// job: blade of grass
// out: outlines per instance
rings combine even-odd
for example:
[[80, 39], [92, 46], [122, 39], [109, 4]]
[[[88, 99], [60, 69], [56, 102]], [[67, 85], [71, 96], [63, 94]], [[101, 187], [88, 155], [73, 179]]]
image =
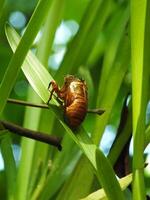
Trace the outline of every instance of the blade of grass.
[[87, 58], [87, 62], [86, 62], [88, 67], [92, 68], [103, 54], [104, 54], [106, 47], [106, 42], [107, 44], [106, 39], [104, 32], [103, 32], [101, 33], [100, 33], [96, 41], [94, 46], [93, 47], [88, 59]]
[[[40, 0], [29, 22], [25, 32], [22, 38], [21, 39], [19, 44], [16, 50], [14, 55], [13, 55], [5, 73], [5, 75], [1, 83], [0, 88], [0, 97], [1, 95], [0, 102], [0, 116], [3, 111], [5, 105], [15, 82], [19, 72], [22, 64], [31, 45], [41, 26], [46, 15], [50, 7], [51, 3], [51, 1], [47, 0]], [[6, 27], [8, 26], [7, 24]], [[44, 9], [44, 13], [43, 11]]]
[[42, 38], [41, 39], [38, 45], [37, 53], [37, 57], [39, 58], [43, 65], [47, 67], [48, 65], [48, 61], [50, 53], [52, 49], [52, 46], [56, 30], [61, 21], [62, 17], [64, 11], [65, 3], [66, 0], [61, 0], [63, 1], [57, 0], [53, 0], [49, 13], [48, 18], [47, 16], [46, 24], [44, 25]]
[[[31, 168], [34, 156], [34, 150], [36, 142], [36, 141], [23, 138], [21, 141], [21, 148], [22, 152], [18, 168], [17, 178], [16, 185], [16, 189], [14, 195], [14, 199], [19, 199], [17, 200], [24, 199], [29, 199], [28, 190], [29, 192], [28, 187], [30, 180], [32, 180], [31, 172]], [[40, 114], [39, 109], [34, 109], [28, 108], [25, 113], [23, 126], [29, 128], [34, 129], [32, 130], [37, 130], [39, 119]], [[34, 99], [33, 97], [31, 87], [30, 90], [28, 93], [28, 99], [34, 101], [32, 102], [37, 101], [37, 95], [34, 95]], [[31, 116], [32, 118], [32, 119], [30, 118]], [[33, 120], [34, 118], [34, 122]]]
[[101, 183], [102, 186], [108, 198], [108, 199], [113, 200], [120, 199], [118, 200], [125, 199], [125, 198], [122, 192], [121, 191], [120, 186], [116, 178], [112, 167], [108, 160], [107, 159], [105, 163], [105, 158], [103, 154], [100, 151], [96, 150], [96, 161], [98, 168], [98, 178]]
[[[92, 144], [90, 139], [86, 133], [84, 133], [83, 129], [80, 129], [76, 135], [76, 136], [70, 131], [66, 125], [61, 122], [64, 127], [69, 134], [79, 146], [87, 157], [93, 166], [96, 170], [96, 174], [98, 173], [99, 182], [103, 185], [106, 192], [110, 199], [124, 199], [124, 197], [122, 193], [119, 185], [116, 178], [112, 168], [108, 161], [100, 150], [96, 148], [97, 147], [93, 144]], [[58, 198], [59, 200], [64, 199], [66, 199], [65, 194], [63, 196], [59, 196]], [[95, 156], [98, 151], [98, 160], [94, 160], [96, 159]], [[109, 188], [108, 186], [110, 183], [111, 187]], [[112, 193], [111, 188], [113, 188], [113, 192]], [[109, 173], [109, 178], [108, 176]], [[111, 176], [111, 180], [110, 178]], [[116, 198], [117, 197], [119, 198]]]
[[106, 111], [105, 112], [100, 118], [96, 117], [96, 121], [94, 129], [95, 130], [93, 134], [93, 139], [96, 144], [99, 144], [99, 142], [103, 134], [105, 128], [108, 122], [112, 109], [113, 106], [116, 99], [125, 75], [128, 69], [129, 65], [130, 53], [130, 49], [128, 37], [126, 38], [127, 37], [123, 38], [120, 44], [115, 62], [112, 68], [110, 73], [111, 75], [107, 82], [107, 84], [105, 84], [105, 92], [102, 98], [103, 99], [98, 99], [97, 106], [98, 107], [102, 108]]
[[120, 153], [127, 142], [131, 136], [132, 132], [132, 118], [131, 105], [129, 105], [128, 116], [125, 126], [118, 137], [115, 141], [115, 142], [108, 155], [108, 159], [109, 159], [112, 165], [113, 167], [118, 158], [120, 154]]
[[149, 47], [150, 41], [149, 37], [150, 31], [150, 24], [149, 20], [150, 14], [149, 10], [150, 8], [150, 1], [141, 1], [140, 3], [135, 0], [131, 0], [131, 44], [132, 66], [132, 92], [133, 98], [132, 96], [133, 116], [133, 152], [134, 150], [133, 157], [133, 199], [139, 200], [140, 199], [146, 199], [145, 195], [144, 172], [144, 159], [143, 154], [144, 150], [145, 130], [145, 116], [148, 97], [148, 85], [149, 63], [150, 59], [149, 52]]
[[[46, 103], [49, 97], [49, 93], [47, 89], [47, 87], [50, 81], [53, 79], [48, 72], [41, 64], [34, 54], [29, 51], [28, 55], [24, 62], [22, 66], [22, 69], [25, 74], [25, 76], [29, 77], [29, 81], [35, 91], [45, 103]], [[19, 42], [20, 38], [19, 36], [13, 28], [9, 26], [7, 26], [6, 29], [6, 35], [12, 49], [15, 53], [15, 50]], [[42, 67], [42, 72], [41, 70]], [[39, 80], [39, 85], [38, 83]]]
[[[107, 198], [105, 193], [104, 190], [105, 189], [101, 189], [97, 191], [92, 193], [86, 197], [80, 200], [105, 200], [109, 199]], [[130, 174], [126, 176], [120, 179], [119, 178], [119, 183], [122, 190], [125, 190], [129, 185], [132, 181], [132, 174]]]
[[[110, 0], [106, 1], [103, 0], [102, 3], [99, 8], [96, 14], [95, 19], [91, 25], [90, 30], [91, 31], [86, 33], [86, 39], [85, 37], [86, 46], [84, 43], [83, 48], [83, 50], [75, 64], [76, 66], [80, 66], [80, 65], [85, 63], [87, 61], [87, 57], [90, 55], [91, 51], [91, 50], [94, 46], [99, 35], [105, 23], [111, 12], [112, 8], [111, 6], [112, 2]], [[75, 71], [73, 68], [73, 72]], [[79, 51], [78, 53], [80, 53]], [[87, 22], [87, 19], [86, 20]], [[81, 49], [80, 50], [81, 52]]]
[[[119, 6], [111, 21], [105, 31], [105, 35], [108, 46], [105, 53], [104, 58], [101, 78], [99, 86], [99, 90], [98, 94], [99, 94], [97, 102], [99, 102], [102, 97], [104, 92], [105, 92], [105, 86], [107, 82], [110, 77], [112, 67], [114, 63], [121, 40], [124, 34], [125, 30], [125, 28], [129, 19], [129, 5], [128, 5], [124, 8], [123, 6], [123, 8]], [[112, 34], [112, 30], [115, 30], [115, 34]]]
[[3, 12], [4, 7], [6, 2], [5, 0], [0, 0], [0, 6], [1, 4], [0, 13], [0, 19]]
[[60, 77], [64, 77], [66, 75], [66, 71], [73, 73], [73, 74], [77, 72], [77, 68], [86, 61], [87, 58], [92, 46], [94, 45], [94, 41], [96, 41], [96, 39], [102, 27], [108, 16], [110, 5], [110, 1], [98, 0], [92, 0], [94, 1], [90, 1], [80, 24], [80, 28], [78, 32], [70, 44], [59, 69], [56, 74], [55, 79], [60, 83], [62, 79], [60, 79]]
[[17, 170], [16, 169], [16, 165], [15, 160], [13, 155], [12, 146], [11, 146], [12, 144], [9, 133], [8, 131], [1, 131], [0, 134], [0, 141], [1, 151], [4, 161], [5, 171], [7, 183], [7, 198], [8, 200], [12, 200], [13, 199], [14, 187], [15, 186], [14, 184], [16, 180], [16, 174]]
[[[67, 180], [59, 193], [57, 197], [57, 200], [64, 199], [64, 200], [66, 199], [70, 200], [75, 199], [79, 199], [89, 194], [89, 192], [91, 188], [93, 177], [93, 169], [92, 167], [89, 163], [88, 159], [83, 155], [77, 164], [75, 169], [72, 173], [70, 177]], [[83, 173], [80, 174], [81, 169], [81, 165], [83, 169], [84, 167]], [[87, 184], [87, 181], [90, 181], [91, 184]], [[81, 185], [85, 186], [86, 187], [81, 187]]]
[[[77, 150], [77, 147], [72, 140], [68, 139], [68, 135], [65, 135], [62, 143], [63, 149], [60, 155], [58, 152], [53, 161], [53, 165], [49, 174], [47, 178], [46, 183], [44, 186], [44, 190], [41, 192], [40, 197], [41, 200], [49, 200], [47, 199], [53, 198], [54, 195], [56, 195], [59, 189], [63, 184], [63, 183], [70, 174], [71, 172], [70, 166], [74, 166], [78, 159], [80, 154]], [[72, 161], [70, 158], [71, 155], [73, 157]], [[68, 153], [69, 151], [69, 155]], [[36, 190], [35, 191], [36, 193]]]

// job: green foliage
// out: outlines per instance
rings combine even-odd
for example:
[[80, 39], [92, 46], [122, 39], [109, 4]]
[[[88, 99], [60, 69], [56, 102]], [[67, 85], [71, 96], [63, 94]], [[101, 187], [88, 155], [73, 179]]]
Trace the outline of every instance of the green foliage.
[[[83, 200], [100, 200], [98, 199], [106, 200], [107, 198], [107, 197], [103, 189], [101, 189], [97, 191], [92, 193], [88, 196], [82, 199]], [[130, 174], [125, 177], [119, 180], [119, 183], [121, 187], [123, 190], [127, 188], [127, 186], [131, 183], [132, 179], [132, 175]], [[113, 186], [112, 187], [113, 189]]]
[[[11, 1], [2, 1], [2, 6], [0, 12], [0, 27], [2, 27], [0, 53], [1, 62], [0, 106], [1, 119], [12, 120], [24, 127], [44, 132], [50, 135], [62, 136], [62, 148], [61, 152], [46, 144], [29, 139], [12, 136], [0, 123], [0, 148], [4, 163], [4, 167], [0, 174], [0, 191], [5, 190], [2, 195], [3, 199], [14, 200], [48, 200], [52, 199], [63, 200], [89, 199], [93, 200], [108, 199], [128, 199], [133, 195], [133, 199], [145, 199], [146, 194], [149, 189], [145, 184], [144, 166], [145, 158], [144, 151], [150, 140], [150, 130], [147, 107], [149, 95], [149, 36], [150, 32], [149, 15], [149, 1], [144, 0], [140, 3], [136, 0], [129, 1], [97, 0], [85, 0], [81, 1], [55, 0], [49, 1], [39, 0], [39, 2], [31, 1], [27, 6], [23, 0], [16, 1], [11, 9]], [[47, 110], [36, 108], [8, 105], [7, 101], [9, 97], [21, 99], [35, 103], [47, 103], [49, 96], [48, 85], [51, 80], [56, 80], [61, 87], [65, 74], [73, 74], [85, 79], [88, 86], [89, 108], [100, 108], [106, 110], [102, 116], [88, 114], [81, 127], [73, 132], [64, 122], [63, 111], [53, 97]], [[15, 29], [7, 23], [10, 15], [15, 8], [23, 11], [28, 23], [18, 30], [19, 35]], [[105, 148], [110, 149], [107, 156], [99, 144], [105, 142], [103, 138], [109, 127], [114, 127], [115, 131], [110, 130], [107, 140], [114, 134], [115, 139], [113, 144], [105, 144]], [[70, 35], [66, 42], [56, 42], [58, 35], [61, 39], [63, 31], [59, 36], [58, 32], [61, 22], [66, 26]], [[65, 52], [60, 63], [56, 65], [58, 69], [54, 68], [55, 64], [52, 59], [64, 48]], [[133, 131], [133, 161], [129, 154], [129, 143]], [[20, 155], [18, 159], [14, 144], [18, 147]], [[127, 188], [132, 181], [133, 185], [132, 192]], [[22, 93], [17, 92], [19, 84]], [[125, 99], [127, 112], [123, 112], [125, 108]], [[133, 162], [125, 162], [127, 158]], [[11, 47], [13, 54], [9, 53]], [[121, 176], [120, 180], [115, 175]], [[65, 32], [65, 40], [68, 32]], [[24, 27], [24, 34], [21, 33]]]

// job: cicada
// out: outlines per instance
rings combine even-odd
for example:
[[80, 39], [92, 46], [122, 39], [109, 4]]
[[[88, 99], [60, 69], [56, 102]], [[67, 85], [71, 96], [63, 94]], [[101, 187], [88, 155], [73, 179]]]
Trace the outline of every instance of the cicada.
[[[87, 113], [88, 103], [88, 97], [87, 90], [88, 92], [87, 86], [85, 81], [76, 77], [72, 75], [67, 75], [64, 79], [64, 83], [62, 87], [60, 89], [57, 84], [53, 79], [50, 83], [48, 87], [48, 88], [50, 91], [50, 96], [48, 102], [50, 101], [54, 93], [55, 93], [58, 100], [62, 102], [63, 107], [64, 111], [64, 115], [66, 123], [68, 124], [71, 129], [75, 129], [80, 126], [80, 125], [83, 121], [84, 120]], [[52, 87], [51, 91], [50, 88], [50, 87]]]

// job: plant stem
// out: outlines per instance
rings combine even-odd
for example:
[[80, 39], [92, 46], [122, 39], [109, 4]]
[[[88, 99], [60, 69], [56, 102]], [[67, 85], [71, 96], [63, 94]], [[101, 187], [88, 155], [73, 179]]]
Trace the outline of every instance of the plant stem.
[[0, 122], [4, 127], [4, 128], [9, 130], [13, 133], [16, 133], [18, 135], [33, 139], [39, 141], [52, 145], [58, 148], [58, 150], [61, 150], [62, 148], [60, 142], [61, 142], [61, 138], [59, 138], [55, 136], [51, 136], [47, 134], [37, 131], [35, 131], [21, 127], [12, 123], [5, 121], [0, 120]]
[[[49, 109], [49, 106], [43, 103], [41, 104], [39, 104], [35, 103], [37, 104], [34, 103], [21, 100], [13, 99], [10, 98], [6, 101], [9, 103], [17, 104], [27, 106], [41, 108], [45, 109]], [[88, 109], [87, 112], [88, 113], [96, 114], [101, 115], [106, 111], [98, 108], [96, 109]]]

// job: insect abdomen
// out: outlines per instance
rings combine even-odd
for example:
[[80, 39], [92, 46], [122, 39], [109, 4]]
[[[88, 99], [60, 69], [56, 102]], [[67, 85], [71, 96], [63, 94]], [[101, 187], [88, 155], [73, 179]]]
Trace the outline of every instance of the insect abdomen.
[[65, 117], [67, 122], [70, 127], [70, 128], [74, 129], [78, 127], [82, 122], [84, 119], [86, 115], [87, 109], [87, 103], [84, 98], [78, 98], [74, 100], [72, 104], [67, 107], [66, 108], [65, 113]]

